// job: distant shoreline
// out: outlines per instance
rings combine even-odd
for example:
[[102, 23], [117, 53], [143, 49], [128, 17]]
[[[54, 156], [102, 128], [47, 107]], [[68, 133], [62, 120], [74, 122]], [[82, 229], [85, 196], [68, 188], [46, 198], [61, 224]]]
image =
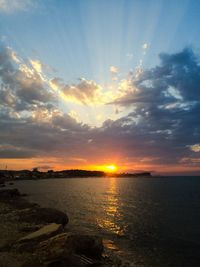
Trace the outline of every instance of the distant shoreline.
[[31, 170], [33, 171], [27, 170], [18, 170], [20, 171], [12, 170], [0, 170], [0, 179], [11, 180], [34, 180], [45, 179], [74, 178], [85, 178], [92, 177], [90, 178], [110, 177], [152, 177], [151, 173], [149, 172], [129, 173], [108, 173], [101, 171], [93, 171], [74, 169], [76, 170], [68, 170], [56, 171], [50, 170], [46, 172], [41, 172], [36, 169]]

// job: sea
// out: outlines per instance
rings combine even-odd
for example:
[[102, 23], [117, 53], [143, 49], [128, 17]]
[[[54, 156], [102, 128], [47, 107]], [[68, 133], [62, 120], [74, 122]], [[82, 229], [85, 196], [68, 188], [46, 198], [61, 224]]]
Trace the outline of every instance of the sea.
[[200, 177], [136, 177], [132, 178], [114, 177], [104, 177], [100, 178], [77, 178], [15, 181], [13, 187], [17, 187], [23, 193], [28, 194], [27, 198], [31, 201], [39, 204], [43, 207], [51, 207], [64, 211], [69, 217], [69, 222], [67, 229], [73, 232], [81, 232], [89, 234], [96, 234], [103, 237], [105, 249], [105, 254], [109, 256], [120, 258], [123, 266], [155, 267], [170, 266], [180, 267], [185, 266], [192, 267], [200, 266]]

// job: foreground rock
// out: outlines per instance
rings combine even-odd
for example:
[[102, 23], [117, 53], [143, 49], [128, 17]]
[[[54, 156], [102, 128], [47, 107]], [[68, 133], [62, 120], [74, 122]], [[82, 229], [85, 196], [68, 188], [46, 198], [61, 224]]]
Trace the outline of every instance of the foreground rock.
[[55, 236], [51, 238], [40, 243], [37, 248], [36, 252], [46, 263], [48, 267], [53, 266], [107, 266], [103, 257], [102, 258], [103, 249], [103, 245], [102, 240], [100, 237], [92, 235], [75, 234], [69, 233], [64, 233]]
[[72, 234], [68, 236], [65, 243], [66, 247], [72, 251], [73, 251], [78, 254], [83, 254], [87, 256], [92, 258], [99, 259], [102, 257], [103, 249], [104, 249], [103, 246], [102, 238], [98, 236], [94, 235]]
[[43, 208], [36, 206], [30, 210], [24, 211], [23, 214], [23, 220], [28, 222], [41, 223], [53, 223], [60, 224], [63, 226], [65, 226], [68, 222], [69, 221], [68, 216], [64, 213], [58, 210], [50, 208]]
[[41, 241], [49, 238], [53, 236], [62, 232], [63, 230], [63, 226], [60, 224], [52, 223], [48, 225], [47, 225], [32, 233], [20, 239], [19, 240], [20, 243], [35, 241]]
[[80, 255], [82, 254], [93, 259], [101, 259], [103, 251], [103, 244], [102, 240], [99, 236], [93, 235], [78, 234], [68, 233], [62, 233], [64, 234], [57, 235], [41, 243], [37, 248], [41, 251], [47, 251], [51, 254], [55, 253], [54, 257], [55, 256], [59, 256], [55, 254], [58, 252], [59, 253], [68, 252], [72, 254], [76, 254]]

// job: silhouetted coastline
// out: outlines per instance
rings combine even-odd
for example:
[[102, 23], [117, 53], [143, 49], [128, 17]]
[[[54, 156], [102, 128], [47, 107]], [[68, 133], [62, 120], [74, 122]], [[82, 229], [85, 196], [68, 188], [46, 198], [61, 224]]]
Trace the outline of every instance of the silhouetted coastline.
[[81, 178], [92, 177], [94, 178], [99, 177], [103, 177], [108, 176], [113, 177], [151, 177], [151, 173], [150, 172], [130, 173], [108, 173], [101, 171], [93, 171], [76, 169], [57, 171], [49, 170], [45, 172], [42, 172], [35, 168], [31, 171], [32, 170], [0, 170], [0, 179], [11, 180], [24, 180], [31, 179], [35, 180], [40, 179], [63, 178]]

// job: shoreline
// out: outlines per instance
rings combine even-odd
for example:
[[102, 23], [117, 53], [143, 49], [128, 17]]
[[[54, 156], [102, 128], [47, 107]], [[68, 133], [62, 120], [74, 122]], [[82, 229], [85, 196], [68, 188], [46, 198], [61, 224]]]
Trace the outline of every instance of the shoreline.
[[24, 198], [25, 195], [20, 193], [18, 189], [8, 189], [5, 184], [0, 184], [5, 186], [0, 189], [0, 267], [59, 267], [66, 266], [70, 267], [87, 266], [122, 266], [120, 260], [115, 257], [105, 254], [105, 250], [103, 245], [103, 241], [101, 237], [96, 235], [92, 235], [85, 233], [77, 233], [71, 232], [67, 226], [69, 220], [66, 214], [58, 210], [51, 208], [41, 208], [38, 204], [32, 203]]
[[94, 171], [82, 170], [76, 169], [78, 170], [70, 170], [56, 171], [50, 170], [46, 172], [41, 172], [37, 170], [29, 171], [31, 170], [22, 170], [18, 171], [10, 170], [0, 170], [0, 177], [8, 181], [23, 180], [29, 180], [50, 179], [57, 179], [62, 178], [66, 179], [77, 178], [93, 178], [114, 177], [124, 178], [128, 177], [130, 178], [145, 177], [152, 177], [151, 173], [150, 172], [130, 173], [114, 173], [116, 172], [111, 173], [100, 171]]

